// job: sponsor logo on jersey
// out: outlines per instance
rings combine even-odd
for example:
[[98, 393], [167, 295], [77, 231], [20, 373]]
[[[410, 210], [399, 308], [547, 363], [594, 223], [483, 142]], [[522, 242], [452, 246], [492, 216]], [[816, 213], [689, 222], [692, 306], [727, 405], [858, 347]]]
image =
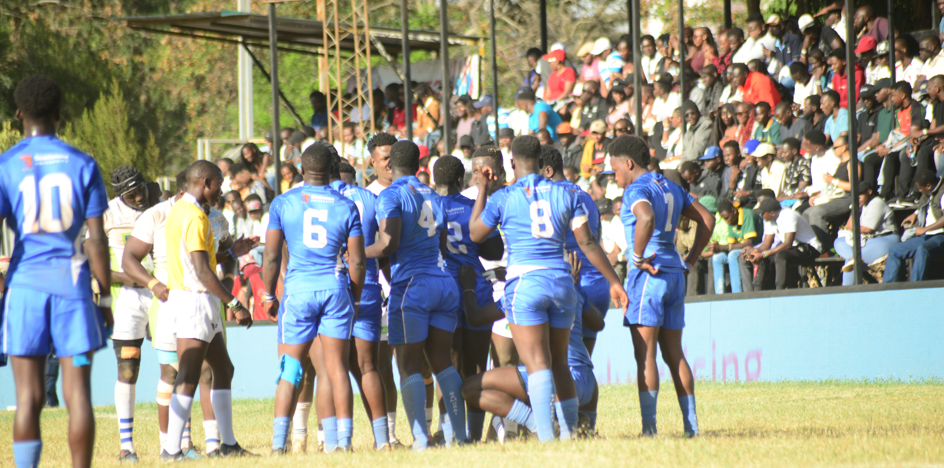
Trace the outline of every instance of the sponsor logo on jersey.
[[33, 159], [32, 155], [21, 155], [20, 158], [22, 162], [24, 167], [23, 168], [24, 171], [28, 171], [32, 169], [33, 167]]

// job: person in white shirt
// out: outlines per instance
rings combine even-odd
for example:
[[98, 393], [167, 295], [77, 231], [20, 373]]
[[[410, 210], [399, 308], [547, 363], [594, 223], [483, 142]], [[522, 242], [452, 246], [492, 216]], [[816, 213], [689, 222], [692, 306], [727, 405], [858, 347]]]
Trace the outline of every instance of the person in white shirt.
[[777, 149], [772, 143], [760, 143], [751, 155], [755, 157], [756, 163], [760, 171], [763, 188], [770, 189], [779, 197], [782, 192], [786, 166], [783, 162], [777, 159]]
[[[914, 88], [918, 85], [917, 78], [921, 72], [925, 62], [913, 55], [907, 41], [899, 37], [895, 41], [895, 54], [898, 59], [895, 65], [895, 77], [899, 80], [908, 82]], [[883, 42], [877, 49], [878, 54], [887, 53], [887, 45]]]
[[657, 51], [654, 37], [650, 35], [646, 35], [642, 37], [640, 42], [642, 54], [641, 61], [641, 65], [646, 81], [651, 82], [655, 80], [654, 75], [658, 74], [659, 63], [664, 57]]
[[[796, 287], [799, 281], [797, 266], [811, 263], [821, 254], [822, 246], [809, 224], [796, 211], [782, 208], [774, 198], [763, 198], [757, 210], [765, 221], [765, 234], [763, 243], [755, 248], [744, 248], [744, 257], [757, 265], [757, 274], [754, 279], [755, 292], [761, 290], [773, 263], [775, 271], [775, 285], [777, 290]], [[779, 240], [780, 244], [771, 248]]]
[[668, 77], [655, 82], [653, 86], [653, 93], [655, 97], [652, 110], [656, 120], [661, 122], [670, 117], [673, 111], [681, 106], [680, 94], [671, 91], [673, 84], [670, 75], [663, 75]]
[[825, 148], [825, 135], [821, 132], [814, 130], [804, 135], [803, 142], [803, 148], [807, 150], [810, 160], [811, 175], [812, 181], [810, 185], [807, 189], [807, 193], [811, 196], [820, 194], [827, 190], [828, 185], [824, 180], [824, 174], [834, 174], [840, 162], [840, 158], [836, 156], [832, 148], [828, 149]]
[[764, 60], [763, 45], [761, 39], [764, 35], [766, 31], [766, 24], [761, 14], [751, 15], [747, 22], [747, 32], [748, 36], [745, 41], [732, 57], [732, 63], [741, 63], [745, 64], [755, 59], [759, 59]]

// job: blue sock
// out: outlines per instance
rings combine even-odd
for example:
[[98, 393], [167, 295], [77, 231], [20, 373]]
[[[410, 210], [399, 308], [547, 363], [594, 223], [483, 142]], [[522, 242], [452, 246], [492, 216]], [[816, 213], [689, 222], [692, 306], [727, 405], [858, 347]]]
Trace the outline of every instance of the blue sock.
[[534, 415], [530, 407], [529, 407], [521, 401], [516, 399], [514, 401], [511, 409], [506, 417], [508, 419], [515, 422], [520, 425], [524, 426], [532, 432], [536, 431], [537, 426]]
[[455, 436], [451, 421], [447, 414], [441, 413], [439, 421], [446, 447], [450, 447], [455, 440]]
[[273, 439], [272, 446], [273, 450], [279, 450], [285, 447], [286, 441], [291, 420], [289, 417], [278, 417], [274, 419], [273, 428]]
[[436, 375], [436, 380], [439, 384], [443, 396], [443, 400], [447, 414], [447, 418], [451, 424], [456, 439], [460, 441], [465, 441], [468, 439], [466, 431], [465, 404], [461, 393], [462, 383], [461, 377], [454, 367], [450, 366]]
[[324, 434], [324, 449], [327, 454], [335, 450], [338, 446], [338, 422], [336, 417], [329, 417], [321, 420]]
[[13, 449], [15, 464], [17, 468], [34, 468], [38, 467], [40, 461], [43, 445], [42, 440], [38, 440], [15, 441], [13, 444]]
[[595, 429], [595, 426], [597, 417], [597, 413], [594, 411], [579, 411], [578, 414], [579, 415], [581, 414], [586, 416], [589, 420], [589, 423], [590, 429]]
[[372, 421], [372, 428], [375, 441], [375, 448], [378, 449], [384, 445], [389, 444], [388, 429], [388, 420], [386, 416], [383, 416]]
[[689, 395], [687, 396], [678, 398], [683, 418], [684, 430], [686, 434], [691, 434], [696, 435], [699, 433], [698, 426], [695, 399], [694, 395]]
[[482, 412], [467, 411], [469, 439], [474, 442], [478, 442], [482, 440], [483, 426], [485, 421], [486, 413]]
[[578, 402], [577, 397], [555, 403], [560, 429], [560, 440], [569, 440], [573, 435], [576, 429], [578, 414]]
[[653, 435], [657, 434], [656, 423], [656, 414], [658, 391], [648, 391], [646, 392], [639, 392], [640, 405], [642, 420], [642, 433], [645, 435]]
[[425, 412], [426, 400], [425, 385], [421, 374], [417, 373], [406, 377], [405, 379], [401, 380], [401, 393], [404, 406], [414, 439], [413, 449], [417, 451], [425, 450], [427, 448], [429, 437], [425, 419]]
[[338, 442], [338, 447], [350, 447], [353, 433], [353, 422], [351, 418], [337, 418]]
[[537, 434], [539, 441], [546, 443], [553, 441], [554, 435], [552, 416], [552, 404], [554, 393], [554, 386], [553, 375], [550, 370], [541, 370], [528, 375], [528, 393], [537, 428]]

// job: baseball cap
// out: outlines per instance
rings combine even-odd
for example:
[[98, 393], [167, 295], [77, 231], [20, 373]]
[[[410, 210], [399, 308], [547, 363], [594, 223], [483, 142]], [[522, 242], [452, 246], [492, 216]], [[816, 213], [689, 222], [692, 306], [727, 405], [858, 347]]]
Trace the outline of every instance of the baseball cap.
[[890, 78], [883, 78], [876, 81], [872, 86], [877, 91], [881, 89], [886, 89], [891, 88], [893, 84]]
[[875, 49], [877, 45], [877, 41], [873, 37], [869, 36], [864, 36], [859, 39], [858, 44], [854, 52], [857, 54], [861, 54]]
[[776, 155], [776, 149], [773, 144], [769, 143], [760, 143], [754, 151], [749, 154], [755, 157], [763, 157], [769, 155]]
[[750, 154], [756, 149], [760, 142], [756, 139], [752, 139], [745, 142], [743, 149], [744, 153], [749, 154]]
[[595, 55], [599, 55], [608, 49], [612, 49], [612, 45], [609, 39], [605, 37], [601, 37], [595, 41], [592, 49], [590, 54]]
[[418, 147], [420, 159], [427, 157], [430, 153], [429, 147], [425, 145], [418, 145]]
[[591, 53], [594, 46], [594, 42], [588, 41], [579, 48], [577, 53], [577, 57], [583, 57]]
[[879, 90], [877, 87], [869, 85], [864, 85], [860, 91], [860, 98], [870, 98], [874, 97]]
[[483, 95], [481, 98], [473, 103], [473, 108], [481, 108], [487, 106], [494, 106], [494, 101], [491, 95]]
[[781, 210], [782, 208], [775, 198], [764, 198], [760, 203], [757, 211], [762, 214], [768, 212], [776, 212]]
[[873, 190], [875, 189], [875, 185], [872, 181], [866, 180], [860, 182], [858, 188], [859, 194], [861, 194], [868, 190]]
[[722, 151], [720, 147], [716, 146], [712, 146], [707, 148], [703, 156], [698, 159], [701, 160], [711, 160], [722, 156]]
[[798, 29], [802, 32], [815, 24], [814, 20], [812, 16], [808, 14], [803, 14], [798, 19]]
[[876, 47], [876, 53], [880, 55], [885, 55], [888, 53], [889, 47], [889, 43], [887, 40], [879, 43]]
[[557, 126], [556, 131], [558, 135], [567, 134], [571, 134], [573, 131], [572, 126], [567, 122], [563, 122]]
[[771, 14], [767, 19], [766, 24], [771, 25], [780, 25], [782, 24], [782, 20], [779, 14]]
[[473, 100], [470, 95], [466, 94], [463, 94], [457, 98], [457, 102], [462, 102], [460, 103], [467, 104], [473, 102]]
[[544, 55], [543, 58], [549, 62], [554, 61], [563, 62], [567, 56], [563, 50], [557, 49], [559, 50], [554, 50], [549, 53]]
[[607, 126], [604, 120], [595, 120], [590, 125], [589, 129], [591, 133], [605, 133], [607, 129]]
[[552, 51], [560, 50], [566, 53], [566, 46], [564, 43], [560, 42], [556, 42], [550, 46], [550, 51], [554, 52]]

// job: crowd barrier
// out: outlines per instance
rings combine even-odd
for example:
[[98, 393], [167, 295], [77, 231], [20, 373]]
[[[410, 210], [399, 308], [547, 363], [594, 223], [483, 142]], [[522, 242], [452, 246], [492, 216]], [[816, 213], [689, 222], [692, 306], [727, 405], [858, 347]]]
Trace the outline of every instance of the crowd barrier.
[[[724, 381], [759, 381], [849, 379], [898, 379], [906, 381], [944, 377], [944, 280], [918, 283], [825, 288], [691, 298], [686, 305], [686, 326], [683, 337], [683, 345], [696, 379]], [[235, 398], [273, 398], [278, 368], [275, 325], [259, 323], [248, 330], [231, 323], [228, 327], [228, 346], [235, 369], [233, 388]], [[623, 326], [621, 310], [610, 310], [606, 318], [606, 328], [600, 333], [593, 358], [597, 380], [602, 385], [635, 383], [636, 369], [629, 330]], [[93, 404], [112, 405], [117, 370], [114, 354], [110, 347], [97, 353], [94, 358], [92, 380]], [[143, 349], [141, 369], [136, 392], [137, 402], [153, 402], [159, 373], [154, 351], [146, 341]], [[11, 367], [0, 368], [0, 409], [16, 405]], [[659, 371], [663, 379], [669, 378], [666, 366], [659, 360]]]

